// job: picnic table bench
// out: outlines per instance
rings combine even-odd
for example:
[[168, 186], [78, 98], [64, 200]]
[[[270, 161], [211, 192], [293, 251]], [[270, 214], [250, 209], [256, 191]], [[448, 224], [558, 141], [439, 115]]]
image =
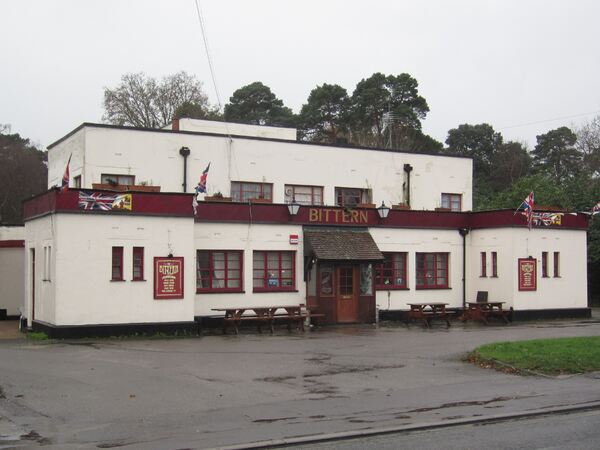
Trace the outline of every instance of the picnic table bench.
[[509, 322], [508, 317], [509, 311], [503, 309], [504, 302], [491, 302], [487, 301], [483, 302], [466, 302], [467, 307], [463, 315], [464, 319], [469, 320], [480, 320], [486, 325], [489, 323], [489, 319], [493, 317], [497, 317], [503, 320], [507, 325]]
[[446, 311], [446, 306], [449, 303], [435, 302], [426, 302], [422, 303], [406, 303], [409, 305], [410, 309], [407, 314], [407, 324], [414, 320], [422, 320], [427, 329], [431, 327], [430, 322], [435, 319], [440, 319], [446, 322], [447, 327], [450, 327], [449, 315]]
[[239, 327], [241, 323], [247, 321], [256, 322], [259, 333], [262, 333], [262, 326], [267, 325], [273, 334], [275, 321], [282, 321], [287, 322], [287, 329], [291, 332], [293, 323], [297, 324], [295, 329], [305, 331], [304, 323], [307, 318], [316, 317], [323, 317], [323, 314], [311, 314], [310, 310], [306, 309], [304, 305], [279, 305], [277, 306], [253, 306], [235, 307], [213, 308], [213, 311], [224, 312], [223, 327], [223, 333], [225, 334], [229, 326], [233, 327], [236, 334], [239, 334]]

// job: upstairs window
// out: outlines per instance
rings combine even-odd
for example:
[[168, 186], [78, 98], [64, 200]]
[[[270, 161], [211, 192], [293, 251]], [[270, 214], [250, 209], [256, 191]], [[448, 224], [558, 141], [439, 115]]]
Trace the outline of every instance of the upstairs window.
[[129, 175], [107, 174], [101, 174], [101, 184], [108, 184], [113, 186], [120, 185], [135, 185], [135, 175]]
[[73, 187], [76, 188], [81, 188], [81, 175], [80, 175], [73, 177]]
[[323, 205], [323, 187], [315, 186], [289, 185], [285, 185], [285, 202], [288, 203], [296, 202], [302, 205]]
[[237, 182], [231, 181], [231, 193], [232, 201], [237, 202], [247, 202], [258, 199], [272, 202], [272, 184], [268, 183], [242, 182]]
[[441, 200], [441, 207], [450, 209], [452, 211], [458, 212], [462, 211], [462, 194], [442, 193]]
[[393, 289], [407, 289], [407, 268], [406, 270], [407, 253], [403, 252], [399, 253], [384, 253], [384, 261], [376, 266], [376, 287], [378, 290]]
[[448, 267], [448, 253], [416, 253], [416, 289], [435, 289], [448, 288], [449, 286]]
[[351, 188], [336, 187], [335, 190], [336, 202], [336, 206], [347, 207], [354, 207], [360, 203], [371, 203], [371, 192], [369, 189]]

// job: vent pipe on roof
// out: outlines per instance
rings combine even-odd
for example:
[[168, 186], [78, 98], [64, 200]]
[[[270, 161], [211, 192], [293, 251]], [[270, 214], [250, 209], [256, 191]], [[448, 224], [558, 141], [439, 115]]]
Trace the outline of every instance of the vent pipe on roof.
[[183, 168], [184, 168], [183, 173], [183, 184], [182, 182], [183, 192], [186, 193], [187, 191], [187, 158], [190, 154], [190, 149], [187, 147], [181, 147], [180, 151], [179, 149], [179, 154], [184, 157], [183, 158], [184, 165]]
[[410, 174], [413, 169], [413, 167], [409, 164], [404, 164], [404, 165], [403, 169], [407, 176], [406, 187], [406, 197], [405, 202], [410, 208], [411, 204], [410, 193], [411, 192], [410, 187]]

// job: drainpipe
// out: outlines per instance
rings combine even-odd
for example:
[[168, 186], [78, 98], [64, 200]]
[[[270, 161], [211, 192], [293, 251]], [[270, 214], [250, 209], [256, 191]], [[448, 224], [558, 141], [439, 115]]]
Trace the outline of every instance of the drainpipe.
[[463, 257], [462, 280], [462, 291], [463, 297], [462, 301], [463, 307], [463, 311], [467, 310], [466, 309], [466, 238], [469, 233], [469, 228], [461, 228], [458, 230], [463, 239]]
[[406, 198], [406, 204], [410, 207], [411, 203], [410, 198], [410, 174], [413, 169], [413, 167], [409, 164], [404, 164], [403, 169], [407, 176], [406, 193], [407, 193]]
[[183, 184], [182, 182], [183, 192], [186, 193], [187, 191], [187, 158], [190, 154], [190, 149], [187, 147], [181, 147], [180, 151], [179, 149], [179, 154], [184, 157], [183, 158], [184, 165], [183, 168]]

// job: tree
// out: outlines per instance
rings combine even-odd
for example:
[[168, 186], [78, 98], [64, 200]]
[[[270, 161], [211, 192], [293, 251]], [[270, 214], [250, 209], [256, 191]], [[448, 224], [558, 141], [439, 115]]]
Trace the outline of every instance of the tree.
[[580, 172], [583, 156], [575, 147], [577, 136], [568, 128], [563, 126], [557, 129], [553, 130], [541, 135], [536, 136], [537, 144], [532, 152], [534, 169], [551, 177], [554, 181], [559, 183], [575, 176]]
[[30, 197], [45, 191], [47, 186], [47, 168], [46, 164], [47, 154], [41, 151], [30, 143], [29, 139], [22, 138], [17, 134], [7, 134], [9, 127], [0, 127], [0, 222], [9, 223], [22, 223], [22, 211], [21, 202]]
[[492, 154], [491, 159], [491, 169], [489, 177], [489, 183], [491, 188], [495, 191], [503, 190], [513, 185], [519, 179], [529, 174], [531, 169], [532, 159], [526, 147], [522, 143], [510, 141], [505, 143], [500, 144]]
[[185, 102], [176, 109], [172, 119], [188, 118], [193, 119], [216, 120], [223, 120], [223, 116], [219, 111], [218, 107], [209, 107], [195, 103]]
[[224, 112], [225, 119], [228, 121], [261, 125], [290, 126], [295, 126], [296, 119], [291, 109], [284, 106], [283, 101], [277, 98], [272, 92], [270, 88], [262, 83], [257, 81], [236, 90], [230, 98], [229, 103], [225, 105]]
[[583, 157], [584, 168], [586, 172], [596, 178], [600, 177], [600, 116], [598, 116], [590, 122], [585, 124], [580, 128], [575, 131], [577, 138], [576, 147]]
[[370, 77], [359, 82], [352, 96], [352, 104], [351, 127], [355, 135], [352, 139], [355, 144], [394, 148], [399, 148], [398, 142], [409, 132], [421, 129], [421, 120], [425, 118], [429, 108], [425, 99], [418, 94], [418, 82], [408, 74], [404, 73], [396, 76], [391, 75], [387, 76], [381, 73], [375, 73]]
[[490, 174], [493, 156], [503, 141], [502, 135], [494, 131], [493, 127], [485, 123], [476, 125], [462, 124], [457, 128], [449, 130], [446, 142], [448, 152], [473, 158], [475, 177], [486, 177]]
[[202, 83], [194, 76], [183, 71], [164, 77], [160, 82], [142, 73], [131, 73], [123, 75], [120, 84], [113, 89], [104, 88], [104, 100], [103, 104], [105, 111], [103, 118], [106, 122], [117, 125], [126, 125], [150, 128], [160, 128], [171, 122], [177, 109], [184, 104], [192, 104], [201, 111], [203, 107], [208, 117], [211, 110], [206, 94], [202, 91]]
[[301, 109], [299, 120], [304, 137], [312, 141], [321, 142], [336, 143], [340, 137], [347, 137], [348, 129], [348, 123], [350, 108], [350, 101], [347, 90], [338, 85], [323, 84], [322, 86], [318, 86], [310, 92], [307, 102]]

